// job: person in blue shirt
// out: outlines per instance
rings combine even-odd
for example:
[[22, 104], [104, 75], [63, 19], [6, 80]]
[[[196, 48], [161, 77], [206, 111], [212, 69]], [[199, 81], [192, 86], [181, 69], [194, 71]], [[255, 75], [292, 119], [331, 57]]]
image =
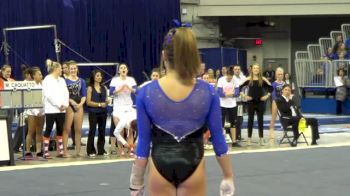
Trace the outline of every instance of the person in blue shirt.
[[138, 142], [136, 150], [136, 158], [132, 168], [130, 180], [130, 189], [131, 195], [142, 195], [144, 191], [144, 175], [147, 165], [149, 165], [148, 184], [148, 195], [176, 195], [180, 196], [191, 195], [205, 195], [206, 191], [203, 136], [203, 132], [209, 128], [217, 160], [223, 172], [223, 179], [220, 185], [220, 195], [234, 195], [234, 177], [227, 145], [223, 134], [221, 122], [221, 114], [219, 97], [213, 86], [200, 79], [194, 79], [199, 72], [200, 62], [196, 39], [191, 29], [183, 27], [170, 29], [164, 40], [162, 55], [163, 63], [167, 71], [165, 76], [158, 80], [153, 81], [139, 90], [136, 98], [137, 116]]

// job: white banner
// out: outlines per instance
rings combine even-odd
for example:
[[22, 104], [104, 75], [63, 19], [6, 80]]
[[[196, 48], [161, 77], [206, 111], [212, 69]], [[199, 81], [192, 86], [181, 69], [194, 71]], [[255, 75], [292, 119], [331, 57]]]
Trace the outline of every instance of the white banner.
[[35, 81], [12, 81], [10, 82], [4, 82], [4, 90], [25, 90], [38, 89], [42, 89], [36, 85]]
[[9, 148], [8, 139], [8, 135], [6, 119], [1, 119], [0, 122], [0, 161], [9, 161], [10, 159]]

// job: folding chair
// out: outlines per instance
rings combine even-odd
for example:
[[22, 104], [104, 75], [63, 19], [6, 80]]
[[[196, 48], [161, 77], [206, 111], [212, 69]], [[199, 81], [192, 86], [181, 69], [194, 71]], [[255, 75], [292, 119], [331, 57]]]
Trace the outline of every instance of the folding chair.
[[[283, 131], [283, 135], [281, 139], [280, 140], [279, 145], [286, 143], [288, 143], [291, 145], [289, 146], [294, 146], [294, 143], [298, 144], [299, 143], [307, 143], [305, 144], [309, 145], [304, 134], [304, 130], [299, 130], [299, 134], [296, 140], [296, 143], [295, 141], [293, 132], [292, 125], [287, 126], [289, 127], [284, 128], [281, 123], [281, 128]], [[299, 142], [299, 137], [302, 135], [304, 139], [304, 142]], [[280, 121], [281, 122], [281, 118], [282, 118], [279, 111], [277, 111]], [[292, 135], [288, 134], [289, 132], [293, 134]], [[287, 140], [287, 142], [284, 142], [284, 140]]]

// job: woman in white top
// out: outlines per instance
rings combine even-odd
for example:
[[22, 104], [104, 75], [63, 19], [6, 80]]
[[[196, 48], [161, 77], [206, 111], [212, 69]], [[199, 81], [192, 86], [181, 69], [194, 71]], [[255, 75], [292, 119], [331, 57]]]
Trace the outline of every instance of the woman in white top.
[[[110, 86], [110, 93], [114, 95], [113, 104], [113, 120], [116, 126], [114, 133], [117, 139], [122, 145], [122, 146], [118, 143], [118, 146], [120, 155], [124, 155], [124, 151], [123, 146], [127, 148], [129, 147], [132, 148], [134, 141], [133, 133], [128, 131], [128, 141], [125, 140], [121, 133], [125, 128], [129, 130], [131, 121], [136, 120], [136, 112], [133, 106], [133, 102], [131, 96], [131, 94], [136, 92], [137, 85], [135, 80], [131, 77], [127, 76], [128, 72], [128, 68], [126, 64], [121, 64], [118, 71], [120, 75], [113, 80], [112, 79]], [[132, 151], [132, 149], [129, 150]]]
[[234, 73], [232, 68], [229, 68], [226, 73], [226, 76], [223, 76], [224, 79], [220, 80], [219, 81], [217, 85], [217, 90], [220, 97], [220, 104], [222, 115], [222, 127], [225, 127], [225, 121], [226, 117], [229, 121], [230, 125], [230, 130], [226, 130], [226, 132], [229, 132], [231, 137], [232, 143], [232, 147], [240, 146], [239, 145], [236, 141], [236, 135], [235, 124], [237, 116], [237, 107], [236, 98], [239, 94], [239, 85], [233, 78]]
[[46, 125], [46, 127], [43, 138], [44, 146], [44, 158], [48, 159], [52, 158], [48, 151], [50, 136], [53, 128], [53, 124], [56, 123], [56, 143], [58, 151], [58, 157], [63, 157], [63, 140], [62, 136], [63, 132], [63, 128], [65, 117], [65, 112], [69, 105], [69, 95], [67, 87], [64, 79], [60, 77], [62, 70], [61, 65], [57, 62], [52, 61], [48, 59], [46, 62], [48, 70], [49, 75], [46, 76], [42, 83], [43, 88], [44, 106]]
[[[36, 143], [36, 154], [39, 158], [39, 156], [43, 156], [42, 149], [42, 134], [44, 123], [44, 119], [45, 115], [44, 108], [36, 108], [34, 109], [29, 109], [26, 111], [28, 118], [28, 133], [26, 137], [26, 149], [27, 151], [26, 156], [32, 156], [32, 154], [30, 151], [30, 147], [32, 143], [32, 138], [35, 133]], [[42, 88], [42, 79], [43, 77], [41, 71], [39, 67], [32, 67], [29, 71], [30, 77], [34, 80], [35, 84], [35, 88]]]

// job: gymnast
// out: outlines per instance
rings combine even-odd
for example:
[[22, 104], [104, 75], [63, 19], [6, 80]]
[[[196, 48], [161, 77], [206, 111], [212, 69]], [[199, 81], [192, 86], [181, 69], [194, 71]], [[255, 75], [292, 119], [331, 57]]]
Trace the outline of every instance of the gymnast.
[[[209, 127], [217, 160], [223, 172], [223, 179], [220, 185], [220, 195], [234, 195], [234, 176], [227, 145], [224, 138], [221, 122], [221, 114], [219, 97], [213, 86], [200, 79], [194, 79], [199, 74], [200, 60], [195, 36], [190, 28], [184, 27], [178, 27], [170, 30], [165, 37], [162, 54], [163, 64], [167, 71], [165, 76], [152, 82], [139, 90], [136, 101], [137, 113], [138, 144], [136, 150], [136, 158], [132, 168], [130, 180], [130, 195], [142, 195], [144, 191], [144, 175], [147, 165], [149, 165], [148, 184], [148, 193], [153, 196], [162, 195], [175, 195], [182, 196], [193, 195], [200, 196], [206, 194], [206, 182], [203, 139], [203, 132]], [[151, 157], [149, 157], [152, 142], [152, 148]]]

